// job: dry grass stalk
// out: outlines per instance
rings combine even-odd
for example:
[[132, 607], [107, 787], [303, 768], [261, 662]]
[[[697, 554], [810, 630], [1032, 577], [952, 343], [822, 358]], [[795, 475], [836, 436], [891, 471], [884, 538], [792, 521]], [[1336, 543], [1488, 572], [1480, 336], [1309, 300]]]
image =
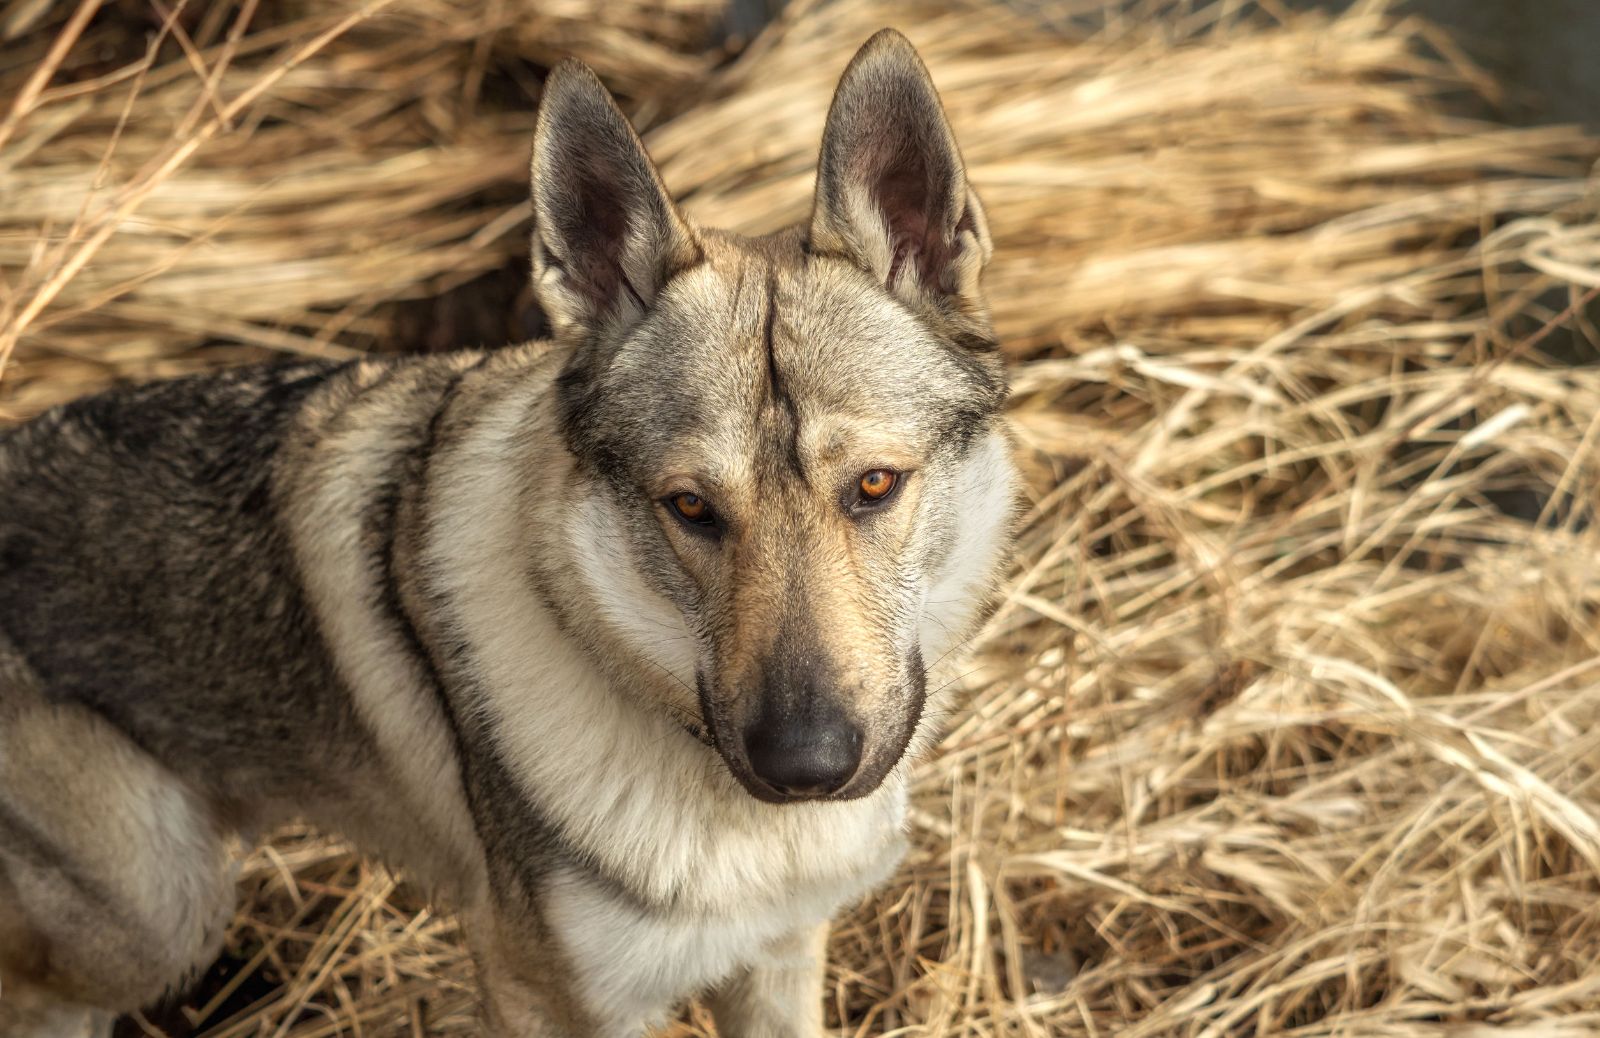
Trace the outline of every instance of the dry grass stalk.
[[[703, 102], [650, 135], [668, 178], [700, 216], [757, 230], [800, 215], [827, 90], [855, 43], [885, 20], [904, 26], [931, 60], [1002, 247], [990, 285], [1017, 358], [1015, 415], [1033, 486], [1015, 580], [986, 637], [966, 704], [916, 786], [913, 853], [894, 884], [837, 928], [829, 999], [846, 1035], [1582, 1035], [1600, 1027], [1600, 533], [1600, 369], [1561, 362], [1600, 349], [1589, 315], [1600, 288], [1600, 234], [1581, 173], [1600, 148], [1573, 131], [1499, 129], [1440, 114], [1430, 98], [1476, 75], [1433, 57], [1417, 24], [1387, 25], [1367, 9], [1340, 20], [1207, 24], [1183, 5], [1154, 25], [1126, 23], [1072, 46], [1020, 13], [956, 3], [847, 1], [800, 10], [704, 87]], [[164, 298], [168, 309], [226, 291], [248, 245], [285, 270], [315, 262], [333, 297], [295, 296], [282, 310], [228, 311], [299, 350], [342, 311], [341, 340], [397, 297], [436, 290], [442, 278], [515, 240], [515, 217], [459, 207], [461, 195], [410, 168], [303, 167], [301, 181], [326, 186], [255, 208], [287, 176], [251, 177], [247, 150], [208, 168], [223, 202], [202, 210], [180, 192], [145, 234], [184, 220], [183, 233], [128, 254], [117, 278], [162, 271], [108, 308], [72, 316], [99, 333], [33, 345], [18, 368], [65, 353], [100, 373], [217, 362], [194, 345], [234, 330], [203, 309], [185, 340], [174, 316], [145, 315], [151, 335], [129, 361], [110, 352], [146, 285], [184, 284], [184, 243], [209, 233], [228, 274]], [[294, 833], [251, 859], [232, 945], [244, 978], [168, 1028], [218, 1035], [453, 1034], [471, 1030], [469, 972], [448, 919], [418, 912], [403, 886], [326, 842]], [[411, 235], [397, 252], [314, 247], [370, 224], [353, 192], [384, 192]], [[333, 92], [305, 83], [302, 123], [350, 118]], [[37, 400], [78, 387], [76, 368], [38, 374]], [[485, 116], [467, 148], [502, 146], [510, 131]], [[358, 126], [421, 118], [416, 96]], [[674, 1033], [706, 1033], [694, 1011]]]
[[[42, 8], [32, 32], [9, 44], [0, 67], [0, 99], [26, 119], [0, 115], [0, 362], [10, 355], [3, 402], [19, 416], [116, 377], [165, 375], [218, 362], [220, 343], [312, 354], [389, 344], [398, 337], [396, 300], [432, 298], [525, 252], [520, 226], [530, 129], [542, 69], [575, 52], [603, 72], [646, 118], [703, 76], [711, 60], [704, 47], [721, 9], [717, 0], [340, 0], [336, 3], [177, 2], [170, 13], [129, 2], [80, 25], [61, 4]], [[508, 316], [481, 333], [497, 343], [513, 331]], [[43, 91], [29, 89], [41, 67], [55, 74]]]

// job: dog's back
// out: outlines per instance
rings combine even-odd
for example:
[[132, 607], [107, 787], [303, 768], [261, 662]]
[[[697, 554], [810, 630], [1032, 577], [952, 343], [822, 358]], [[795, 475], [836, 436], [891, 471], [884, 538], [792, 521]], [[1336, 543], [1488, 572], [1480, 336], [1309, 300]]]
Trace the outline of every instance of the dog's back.
[[[110, 1018], [92, 1006], [136, 1006], [210, 961], [232, 909], [229, 837], [302, 816], [426, 868], [416, 807], [395, 789], [395, 760], [385, 758], [328, 644], [304, 542], [337, 534], [309, 530], [295, 488], [321, 487], [363, 527], [392, 525], [406, 442], [355, 448], [338, 440], [341, 423], [385, 413], [405, 421], [438, 405], [452, 362], [407, 361], [259, 366], [112, 391], [63, 406], [0, 436], [0, 988], [0, 1035], [102, 1032]], [[358, 454], [364, 475], [294, 465], [316, 455], [339, 460]]]
[[66, 1034], [105, 1029], [109, 1017], [85, 1006], [137, 1004], [214, 955], [232, 905], [225, 816], [261, 796], [291, 802], [305, 776], [286, 743], [314, 737], [354, 744], [343, 697], [327, 695], [332, 671], [303, 606], [273, 506], [271, 458], [304, 399], [333, 373], [332, 365], [297, 365], [191, 378], [114, 391], [67, 405], [0, 437], [0, 981], [6, 985], [0, 1032]]
[[296, 580], [273, 493], [273, 458], [303, 402], [337, 370], [332, 364], [261, 367], [118, 390], [64, 406], [0, 440], [0, 625], [48, 700], [80, 706], [106, 719], [163, 764], [180, 772], [203, 768], [207, 786], [258, 798], [266, 789], [293, 800], [297, 773], [284, 763], [305, 753], [307, 735], [344, 741], [351, 723], [346, 698], [326, 693], [336, 682]]

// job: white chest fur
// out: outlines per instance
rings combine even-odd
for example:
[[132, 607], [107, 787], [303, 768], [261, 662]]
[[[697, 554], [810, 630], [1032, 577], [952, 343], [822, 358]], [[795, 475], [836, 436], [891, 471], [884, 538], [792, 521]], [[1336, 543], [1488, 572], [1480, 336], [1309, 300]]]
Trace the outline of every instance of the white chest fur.
[[886, 879], [903, 852], [904, 785], [898, 772], [872, 795], [856, 802], [764, 805], [743, 791], [712, 752], [675, 726], [607, 687], [570, 645], [541, 638], [522, 624], [495, 624], [504, 602], [482, 594], [465, 611], [487, 675], [488, 703], [502, 747], [526, 793], [581, 852], [648, 902], [619, 894], [612, 885], [574, 870], [556, 875], [540, 897], [590, 1007], [610, 1014], [602, 1033], [623, 1035], [758, 957], [767, 944], [820, 923]]
[[[629, 1034], [642, 1027], [660, 1025], [663, 1014], [683, 998], [714, 985], [741, 967], [757, 961], [771, 945], [826, 921], [841, 907], [885, 880], [904, 850], [898, 835], [879, 844], [871, 857], [850, 859], [851, 848], [829, 847], [823, 828], [818, 828], [819, 847], [842, 854], [838, 864], [850, 873], [831, 880], [797, 880], [789, 888], [762, 901], [723, 905], [711, 910], [650, 909], [622, 899], [593, 880], [574, 872], [556, 877], [546, 895], [548, 919], [562, 937], [566, 952], [576, 968], [588, 1006], [604, 1008], [604, 1034]], [[727, 877], [713, 875], [718, 862], [709, 862], [704, 878], [712, 886], [726, 882]], [[750, 862], [751, 867], [781, 866], [779, 860], [769, 853], [766, 862]]]

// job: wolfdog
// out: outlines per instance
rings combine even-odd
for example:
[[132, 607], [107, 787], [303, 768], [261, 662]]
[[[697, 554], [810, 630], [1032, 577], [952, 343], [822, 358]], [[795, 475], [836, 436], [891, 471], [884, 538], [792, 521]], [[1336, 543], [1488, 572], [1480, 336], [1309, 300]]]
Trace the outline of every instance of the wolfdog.
[[246, 368], [115, 390], [52, 410], [0, 438], [0, 1032], [11, 1035], [103, 1034], [114, 1017], [176, 990], [216, 955], [233, 906], [236, 848], [288, 819], [304, 819], [399, 867], [461, 915], [491, 1034], [539, 1036], [637, 1036], [691, 996], [703, 996], [728, 1038], [821, 1035], [824, 936], [830, 916], [886, 879], [903, 852], [907, 762], [929, 741], [957, 655], [979, 625], [1005, 566], [1017, 483], [1002, 409], [1008, 384], [978, 280], [992, 249], [986, 221], [926, 68], [904, 37], [888, 29], [869, 40], [844, 71], [826, 121], [810, 221], [758, 239], [691, 225], [680, 213], [634, 131], [591, 70], [569, 61], [550, 75], [537, 119], [531, 173], [534, 290], [553, 327], [551, 339], [497, 351]]

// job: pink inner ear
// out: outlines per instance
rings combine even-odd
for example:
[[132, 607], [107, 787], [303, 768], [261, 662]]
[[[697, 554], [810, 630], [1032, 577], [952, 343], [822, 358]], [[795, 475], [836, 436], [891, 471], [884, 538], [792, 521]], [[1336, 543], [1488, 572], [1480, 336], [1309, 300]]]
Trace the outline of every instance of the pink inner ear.
[[885, 217], [890, 237], [891, 261], [886, 282], [893, 285], [908, 257], [915, 259], [919, 278], [926, 288], [941, 288], [942, 273], [949, 261], [953, 243], [945, 240], [939, 230], [949, 199], [938, 197], [940, 193], [932, 182], [925, 157], [917, 149], [897, 156], [875, 179], [874, 198]]
[[565, 273], [569, 283], [585, 300], [595, 313], [602, 313], [616, 305], [621, 291], [634, 292], [633, 286], [628, 284], [622, 263], [628, 230], [630, 200], [616, 172], [600, 163], [592, 161], [580, 165], [573, 170], [571, 201], [561, 221], [571, 260]]
[[574, 186], [579, 217], [575, 220], [569, 233], [576, 268], [569, 272], [579, 289], [596, 309], [602, 308], [614, 298], [619, 286], [620, 274], [620, 248], [626, 234], [626, 219], [615, 197], [607, 204], [605, 184], [597, 170], [583, 170]]

